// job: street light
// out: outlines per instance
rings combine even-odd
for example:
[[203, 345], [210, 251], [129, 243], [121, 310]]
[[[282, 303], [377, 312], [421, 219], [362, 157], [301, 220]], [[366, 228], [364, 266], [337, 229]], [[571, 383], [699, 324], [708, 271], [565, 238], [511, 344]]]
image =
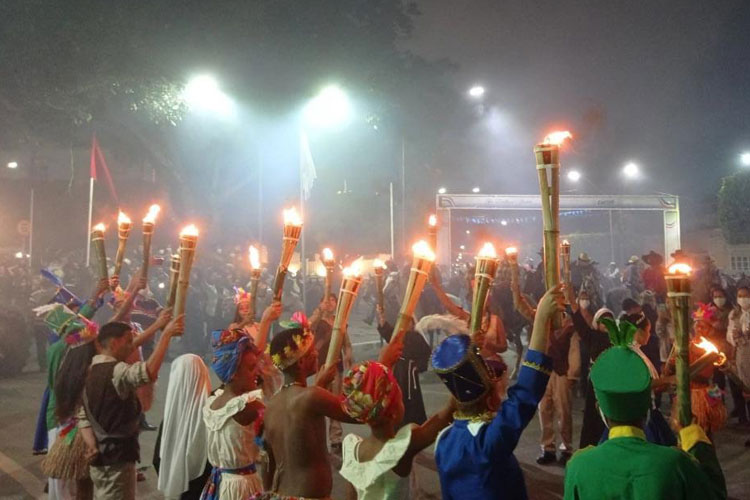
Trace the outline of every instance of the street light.
[[577, 182], [581, 179], [581, 175], [579, 171], [575, 170], [572, 170], [567, 173], [567, 177], [569, 181], [576, 183]]
[[330, 85], [323, 88], [318, 95], [313, 98], [306, 106], [303, 112], [305, 120], [309, 125], [324, 127], [330, 127], [346, 123], [351, 119], [351, 106], [349, 98], [341, 88], [335, 85]]
[[740, 162], [742, 166], [750, 167], [750, 152], [743, 152], [740, 156]]
[[640, 176], [640, 169], [637, 164], [633, 162], [628, 162], [623, 168], [623, 173], [627, 178], [631, 179], [635, 179]]
[[468, 91], [468, 95], [473, 99], [480, 99], [484, 96], [485, 92], [485, 88], [483, 86], [479, 85], [473, 85]]
[[480, 188], [478, 187], [474, 187], [472, 190], [473, 194], [474, 192], [475, 194], [480, 192]]
[[182, 93], [182, 97], [189, 107], [193, 110], [212, 113], [222, 116], [228, 116], [232, 114], [234, 110], [234, 106], [231, 98], [224, 93], [220, 88], [216, 79], [210, 75], [204, 74], [194, 76], [189, 80]]
[[11, 169], [15, 169], [18, 167], [18, 163], [16, 161], [12, 161], [7, 163], [7, 168]]
[[437, 194], [445, 194], [447, 191], [448, 190], [444, 187], [440, 187], [437, 192], [439, 193]]

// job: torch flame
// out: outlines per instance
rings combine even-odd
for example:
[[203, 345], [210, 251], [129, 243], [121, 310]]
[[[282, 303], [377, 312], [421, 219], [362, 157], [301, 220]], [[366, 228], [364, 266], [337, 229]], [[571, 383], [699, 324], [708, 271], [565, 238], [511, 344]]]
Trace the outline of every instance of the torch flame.
[[567, 240], [563, 240], [561, 244], [561, 246], [568, 247], [570, 246], [570, 242]]
[[290, 209], [284, 209], [283, 212], [284, 225], [298, 226], [302, 226], [303, 223], [301, 218], [295, 207], [291, 207]]
[[316, 267], [316, 273], [318, 277], [325, 278], [327, 275], [327, 270], [325, 266], [321, 263], [319, 262], [317, 266]]
[[92, 229], [92, 231], [95, 231], [104, 232], [106, 228], [104, 224], [100, 222], [101, 223], [96, 224]]
[[348, 267], [343, 269], [342, 273], [345, 278], [357, 278], [361, 277], [362, 273], [362, 259], [358, 258]]
[[329, 248], [324, 248], [322, 251], [323, 261], [328, 262], [330, 262], [334, 260], [334, 255], [331, 249]]
[[412, 250], [415, 257], [422, 258], [434, 262], [436, 257], [435, 254], [426, 241], [420, 240], [412, 246]]
[[120, 211], [119, 210], [118, 217], [118, 225], [127, 224], [131, 224], [131, 220], [124, 212]]
[[505, 252], [507, 256], [517, 255], [518, 253], [518, 249], [515, 247], [509, 247], [505, 249]]
[[695, 345], [706, 352], [708, 352], [719, 353], [718, 348], [711, 342], [705, 338], [701, 336], [700, 338], [700, 342]]
[[253, 245], [249, 245], [249, 259], [251, 268], [255, 270], [260, 269], [261, 266], [260, 261], [260, 257], [258, 249]]
[[385, 263], [380, 259], [377, 258], [373, 260], [373, 268], [377, 268], [384, 269], [386, 268]]
[[549, 145], [561, 145], [567, 139], [572, 139], [572, 134], [568, 131], [555, 131], [547, 135], [542, 143]]
[[669, 274], [678, 275], [691, 275], [692, 269], [688, 264], [684, 263], [675, 263], [669, 267], [668, 272]]
[[437, 224], [437, 220], [436, 215], [432, 214], [431, 214], [428, 219], [428, 223], [430, 227], [435, 227]]
[[182, 229], [179, 235], [180, 237], [187, 236], [198, 236], [199, 232], [197, 228], [194, 224], [190, 224]]
[[154, 224], [156, 217], [161, 210], [159, 204], [152, 204], [149, 208], [147, 215], [143, 218], [143, 223], [147, 223]]
[[491, 242], [486, 242], [480, 250], [477, 256], [479, 258], [497, 258], [497, 254], [494, 247]]

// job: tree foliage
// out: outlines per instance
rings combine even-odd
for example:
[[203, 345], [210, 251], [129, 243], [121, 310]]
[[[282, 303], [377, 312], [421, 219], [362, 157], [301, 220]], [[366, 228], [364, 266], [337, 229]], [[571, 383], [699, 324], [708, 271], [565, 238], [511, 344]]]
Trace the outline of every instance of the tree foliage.
[[743, 172], [724, 178], [718, 196], [718, 204], [719, 222], [725, 238], [731, 244], [750, 244], [750, 204], [746, 201], [750, 190], [750, 173]]

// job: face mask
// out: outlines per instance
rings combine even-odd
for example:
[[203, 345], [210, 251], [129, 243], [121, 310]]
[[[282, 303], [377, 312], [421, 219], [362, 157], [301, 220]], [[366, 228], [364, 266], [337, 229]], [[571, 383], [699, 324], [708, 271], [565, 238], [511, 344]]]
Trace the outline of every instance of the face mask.
[[736, 300], [742, 309], [746, 309], [750, 308], [750, 297], [741, 297]]
[[721, 308], [726, 304], [726, 298], [722, 297], [717, 297], [713, 299], [714, 304], [718, 307]]
[[588, 309], [590, 305], [590, 301], [588, 300], [583, 300], [579, 301], [579, 306], [583, 309]]

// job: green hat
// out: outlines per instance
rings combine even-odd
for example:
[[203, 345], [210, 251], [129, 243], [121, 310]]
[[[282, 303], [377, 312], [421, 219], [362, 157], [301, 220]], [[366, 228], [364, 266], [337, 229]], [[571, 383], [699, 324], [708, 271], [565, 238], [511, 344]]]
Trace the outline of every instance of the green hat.
[[43, 315], [45, 324], [54, 332], [61, 337], [80, 329], [84, 328], [86, 325], [79, 316], [64, 305], [57, 303], [39, 307], [34, 310], [38, 316]]
[[618, 324], [610, 318], [604, 318], [600, 321], [606, 326], [612, 346], [599, 355], [591, 370], [590, 375], [599, 406], [606, 417], [618, 422], [631, 422], [645, 417], [651, 404], [651, 376], [648, 368], [640, 356], [630, 348], [637, 329], [632, 323], [623, 320]]

